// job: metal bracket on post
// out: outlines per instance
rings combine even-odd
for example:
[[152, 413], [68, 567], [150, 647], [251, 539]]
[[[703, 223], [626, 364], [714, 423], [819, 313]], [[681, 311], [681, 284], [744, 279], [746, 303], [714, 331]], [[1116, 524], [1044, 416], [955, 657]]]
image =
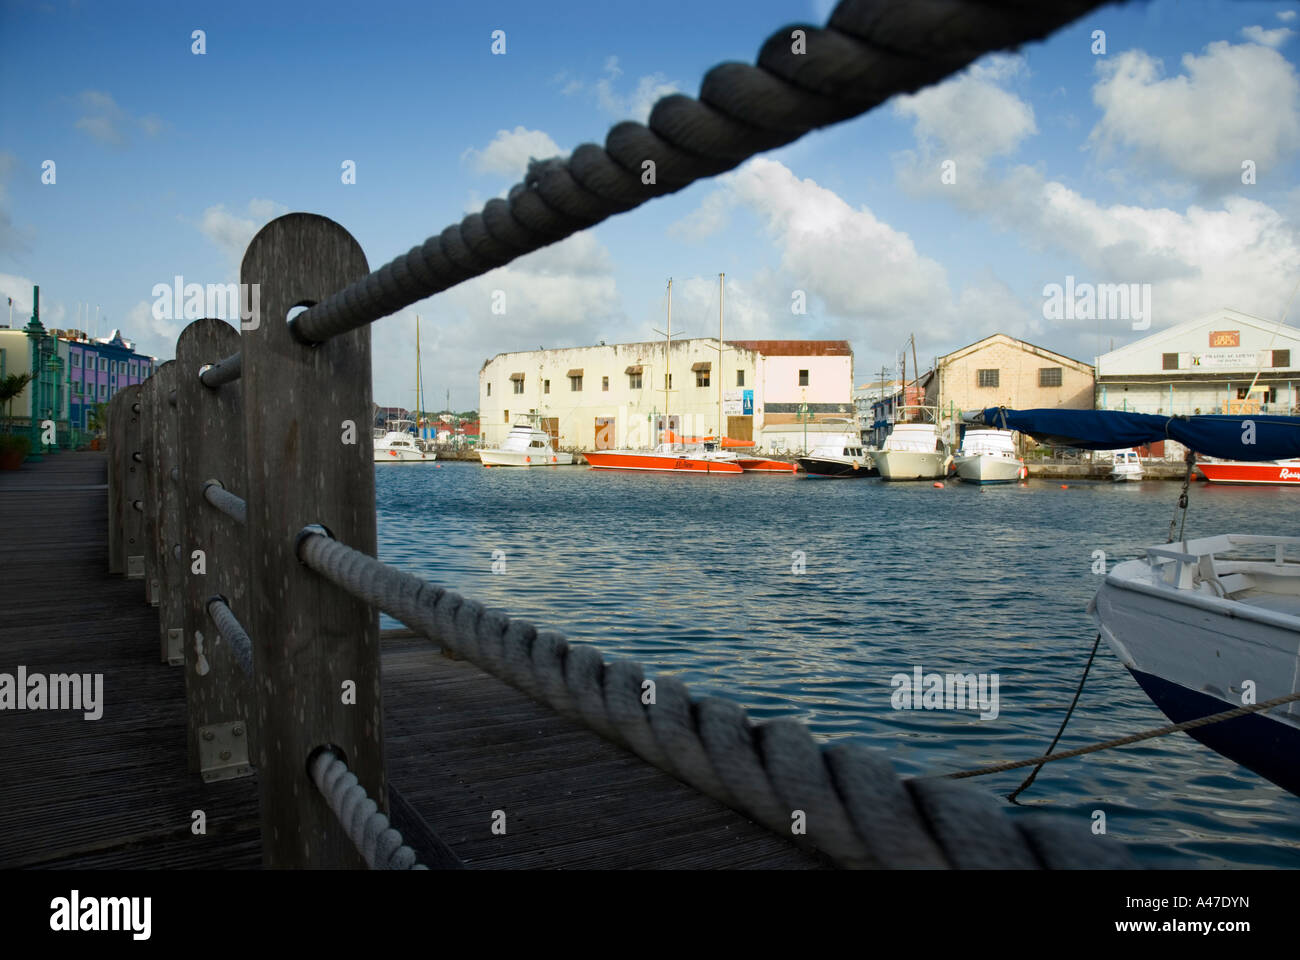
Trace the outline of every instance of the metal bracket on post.
[[128, 555], [126, 559], [126, 579], [144, 579], [145, 573], [144, 555]]
[[358, 781], [383, 812], [388, 810], [384, 763], [377, 613], [365, 602], [342, 591], [299, 562], [295, 550], [296, 535], [308, 524], [322, 523], [343, 543], [373, 557], [376, 551], [375, 474], [369, 428], [372, 415], [370, 327], [366, 326], [315, 345], [298, 340], [287, 318], [294, 306], [317, 303], [370, 273], [359, 244], [339, 225], [318, 215], [292, 214], [271, 221], [251, 240], [242, 264], [241, 282], [260, 293], [260, 313], [242, 330], [241, 347], [246, 454], [250, 480], [247, 493], [248, 581], [252, 583], [245, 626], [255, 646], [258, 723], [255, 755], [261, 799], [264, 868], [359, 867], [364, 864], [322, 797], [308, 783], [307, 759], [318, 746], [331, 743], [343, 751]]
[[204, 726], [199, 729], [198, 745], [201, 776], [204, 782], [214, 782], [251, 776], [253, 771], [249, 759], [247, 728], [243, 721], [235, 721]]
[[172, 666], [184, 666], [183, 635], [183, 628], [165, 628], [165, 635], [166, 645], [164, 653], [165, 662]]

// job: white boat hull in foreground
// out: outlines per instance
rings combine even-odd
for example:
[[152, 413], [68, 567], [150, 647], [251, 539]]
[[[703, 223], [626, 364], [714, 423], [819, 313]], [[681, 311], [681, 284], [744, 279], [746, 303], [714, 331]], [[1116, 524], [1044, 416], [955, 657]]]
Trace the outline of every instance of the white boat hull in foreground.
[[[1229, 535], [1147, 549], [1147, 558], [1120, 563], [1114, 567], [1089, 607], [1105, 639], [1155, 704], [1174, 722], [1182, 722], [1296, 692], [1300, 678], [1300, 562], [1283, 558], [1285, 549], [1300, 546], [1300, 538]], [[1195, 739], [1293, 793], [1300, 794], [1300, 703], [1294, 703], [1188, 731]], [[1240, 550], [1271, 554], [1273, 559], [1233, 560], [1216, 555]]]

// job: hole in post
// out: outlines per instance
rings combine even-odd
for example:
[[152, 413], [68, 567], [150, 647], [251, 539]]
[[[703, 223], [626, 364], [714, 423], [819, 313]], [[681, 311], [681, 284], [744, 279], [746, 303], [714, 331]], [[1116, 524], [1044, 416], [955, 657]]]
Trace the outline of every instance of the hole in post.
[[316, 305], [316, 301], [310, 300], [302, 300], [289, 309], [286, 314], [286, 321], [293, 336], [298, 342], [314, 347], [319, 346], [318, 342], [310, 340], [302, 335], [295, 322], [299, 316], [310, 308]]
[[324, 743], [312, 750], [308, 756], [306, 766], [308, 779], [314, 783], [314, 778], [312, 775], [312, 768], [315, 761], [320, 754], [327, 751], [332, 753], [346, 764], [348, 764], [348, 760], [345, 752], [340, 748], [332, 744]]

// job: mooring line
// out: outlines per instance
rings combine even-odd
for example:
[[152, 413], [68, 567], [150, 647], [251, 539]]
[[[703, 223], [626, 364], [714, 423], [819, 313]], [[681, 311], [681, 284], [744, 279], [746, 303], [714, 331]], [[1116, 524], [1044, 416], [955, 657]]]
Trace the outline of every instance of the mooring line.
[[984, 775], [1079, 756], [1191, 729], [1270, 709], [1288, 703], [1300, 700], [1300, 690], [1257, 704], [1246, 706], [1196, 719], [1162, 727], [1084, 747], [1073, 749], [1062, 753], [1000, 764], [989, 767], [953, 773], [932, 775], [914, 779], [960, 779]]
[[[1043, 757], [1051, 755], [1064, 731], [1075, 709], [1099, 647], [1101, 636], [1100, 630], [1095, 640], [1082, 676], [1076, 689], [1073, 700], [1054, 737]], [[1046, 760], [1045, 758], [1035, 768], [1022, 784], [1006, 798], [1010, 801], [1015, 802], [1017, 796], [1033, 783]]]

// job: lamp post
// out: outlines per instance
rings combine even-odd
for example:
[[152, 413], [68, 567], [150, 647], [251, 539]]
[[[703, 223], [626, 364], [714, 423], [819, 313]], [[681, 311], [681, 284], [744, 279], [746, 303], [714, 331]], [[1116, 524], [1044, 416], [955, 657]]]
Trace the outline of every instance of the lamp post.
[[45, 334], [45, 330], [39, 319], [39, 284], [33, 287], [33, 313], [24, 331], [31, 341], [31, 371], [34, 378], [29, 385], [30, 391], [29, 418], [29, 454], [26, 462], [42, 462], [39, 442], [39, 433], [37, 415], [41, 407], [43, 376], [42, 378], [41, 345]]

